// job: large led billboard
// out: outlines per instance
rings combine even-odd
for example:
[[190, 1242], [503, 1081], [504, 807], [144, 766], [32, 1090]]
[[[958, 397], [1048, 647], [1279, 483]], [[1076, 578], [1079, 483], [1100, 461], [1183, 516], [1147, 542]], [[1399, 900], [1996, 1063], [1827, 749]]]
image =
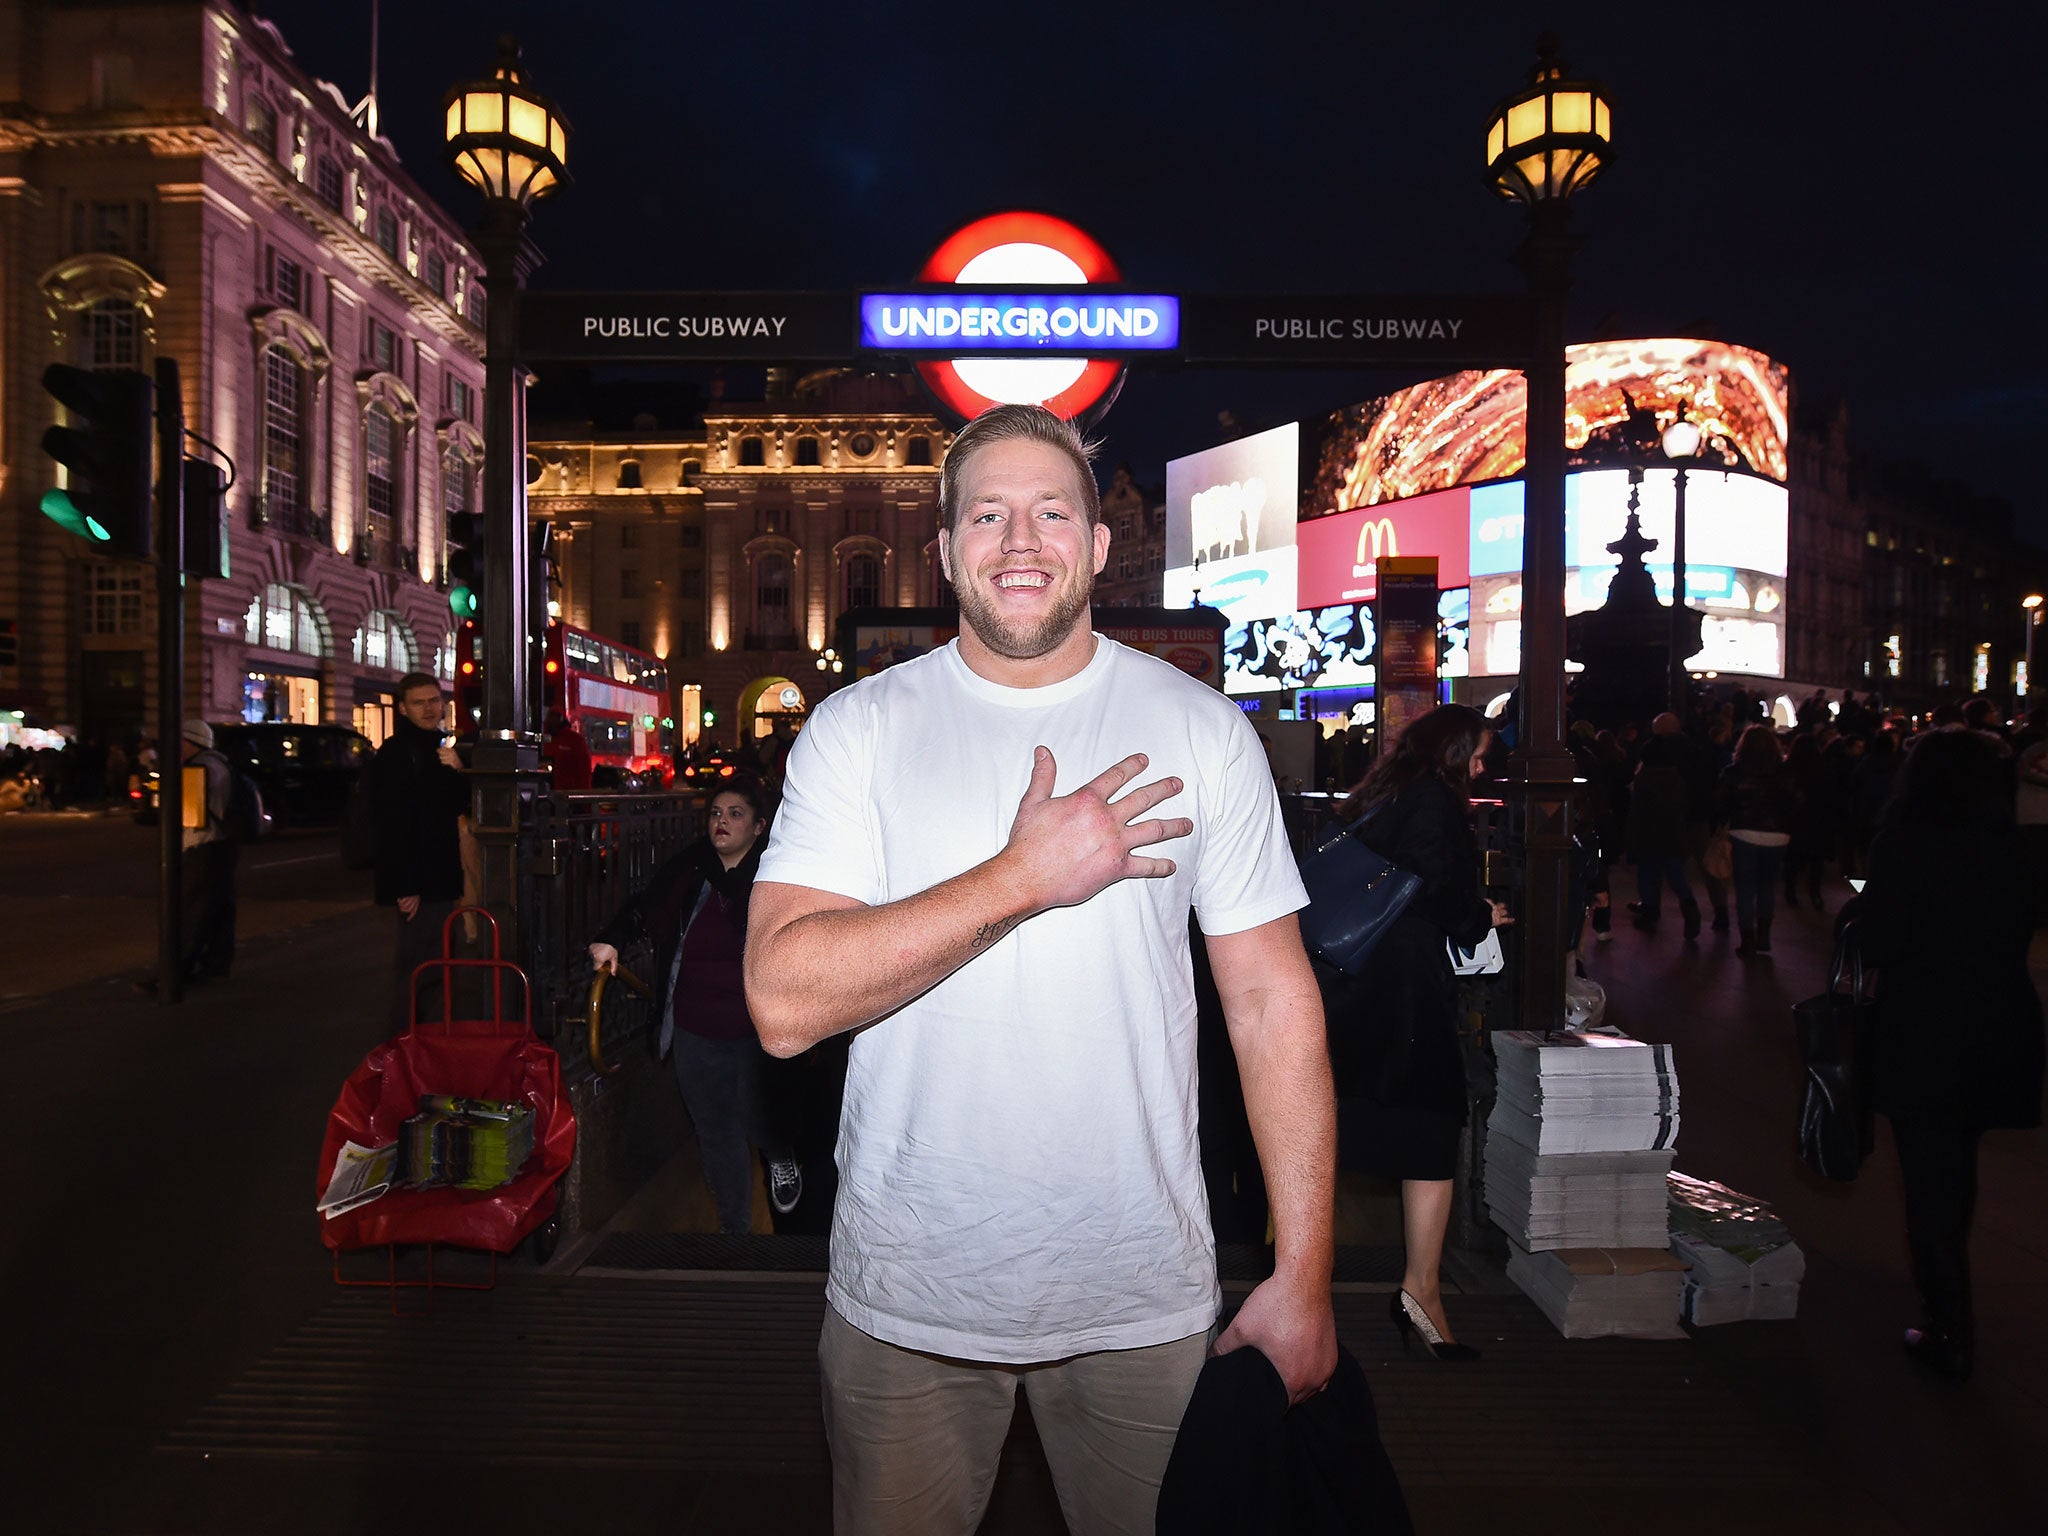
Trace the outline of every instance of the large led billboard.
[[1293, 423], [1168, 462], [1167, 469], [1166, 565], [1162, 597], [1167, 608], [1190, 605], [1198, 592], [1202, 603], [1219, 609], [1232, 624], [1296, 612], [1296, 533], [1300, 464], [1299, 426]]
[[[1782, 677], [1788, 517], [1785, 486], [1789, 377], [1784, 367], [1758, 351], [1713, 341], [1668, 338], [1597, 343], [1567, 349], [1567, 383], [1567, 613], [1601, 606], [1619, 559], [1605, 547], [1621, 536], [1628, 509], [1625, 435], [1631, 410], [1648, 411], [1660, 427], [1682, 414], [1701, 426], [1710, 450], [1688, 474], [1687, 594], [1705, 618], [1703, 645], [1691, 668]], [[1494, 370], [1457, 373], [1337, 412], [1323, 424], [1309, 454], [1298, 592], [1303, 607], [1360, 598], [1372, 542], [1392, 532], [1402, 554], [1437, 554], [1447, 589], [1469, 570], [1471, 675], [1507, 677], [1519, 672], [1523, 497], [1527, 388], [1520, 372]], [[1659, 544], [1646, 561], [1665, 601], [1669, 602], [1675, 472], [1652, 467], [1638, 490], [1642, 532]], [[1456, 496], [1467, 499], [1467, 544], [1458, 551], [1438, 511]], [[1426, 549], [1404, 537], [1404, 520], [1429, 524]]]
[[[1460, 485], [1507, 479], [1521, 473], [1525, 460], [1526, 384], [1519, 370], [1472, 370], [1446, 376], [1335, 413], [1322, 435], [1302, 498], [1305, 516], [1374, 505]], [[1584, 344], [1567, 348], [1566, 442], [1570, 464], [1589, 467], [1616, 459], [1631, 405], [1652, 412], [1661, 425], [1684, 413], [1742, 470], [1781, 482], [1785, 481], [1790, 379], [1784, 366], [1752, 349], [1699, 339], [1662, 338]]]
[[[1687, 588], [1690, 603], [1704, 614], [1703, 649], [1686, 663], [1692, 669], [1782, 677], [1784, 661], [1784, 594], [1788, 557], [1788, 498], [1785, 486], [1741, 473], [1693, 470], [1687, 476]], [[1509, 676], [1519, 671], [1523, 486], [1517, 481], [1473, 488], [1471, 495], [1472, 673], [1479, 676]], [[1602, 606], [1620, 558], [1605, 547], [1621, 537], [1626, 524], [1630, 486], [1626, 469], [1573, 472], [1566, 481], [1566, 613], [1573, 614]], [[1641, 532], [1658, 545], [1644, 557], [1662, 601], [1670, 599], [1676, 492], [1676, 472], [1650, 468], [1636, 489]]]

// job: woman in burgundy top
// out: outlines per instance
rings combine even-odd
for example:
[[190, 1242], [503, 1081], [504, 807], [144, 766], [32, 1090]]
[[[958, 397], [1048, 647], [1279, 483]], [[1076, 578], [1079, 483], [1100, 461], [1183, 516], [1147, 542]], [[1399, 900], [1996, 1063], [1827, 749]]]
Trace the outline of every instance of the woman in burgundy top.
[[678, 1080], [699, 1140], [705, 1176], [716, 1203], [721, 1233], [742, 1234], [750, 1231], [752, 1176], [748, 1145], [751, 1141], [768, 1158], [770, 1197], [779, 1212], [792, 1211], [801, 1195], [801, 1173], [787, 1133], [771, 1123], [762, 1075], [768, 1062], [746, 1008], [742, 964], [748, 900], [759, 861], [759, 842], [767, 827], [762, 789], [752, 781], [736, 779], [714, 796], [707, 813], [707, 835], [663, 866], [589, 947], [594, 966], [616, 970], [619, 948], [648, 939], [656, 956], [661, 1054], [672, 1056]]

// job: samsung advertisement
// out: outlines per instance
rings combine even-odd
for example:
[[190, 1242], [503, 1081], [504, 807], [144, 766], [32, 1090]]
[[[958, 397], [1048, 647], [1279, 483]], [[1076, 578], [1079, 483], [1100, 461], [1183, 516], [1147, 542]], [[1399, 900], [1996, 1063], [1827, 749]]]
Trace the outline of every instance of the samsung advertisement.
[[1191, 605], [1196, 599], [1220, 610], [1233, 625], [1252, 619], [1270, 619], [1297, 611], [1295, 550], [1300, 464], [1299, 425], [1289, 424], [1167, 463], [1166, 566], [1162, 599], [1168, 608]]

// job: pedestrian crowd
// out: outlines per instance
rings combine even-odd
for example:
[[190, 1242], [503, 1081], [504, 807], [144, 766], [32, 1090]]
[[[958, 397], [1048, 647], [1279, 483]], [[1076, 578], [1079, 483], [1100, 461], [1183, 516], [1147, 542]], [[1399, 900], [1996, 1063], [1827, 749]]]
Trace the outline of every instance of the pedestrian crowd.
[[1995, 700], [1982, 696], [1920, 716], [1882, 707], [1874, 696], [1813, 694], [1800, 704], [1790, 727], [1772, 721], [1762, 695], [1732, 689], [1696, 695], [1685, 711], [1660, 713], [1647, 725], [1602, 729], [1582, 720], [1571, 725], [1571, 745], [1582, 780], [1579, 881], [1596, 941], [1611, 936], [1610, 891], [1618, 871], [1634, 894], [1625, 907], [1636, 929], [1657, 933], [1673, 907], [1685, 943], [1698, 941], [1704, 927], [1737, 933], [1736, 955], [1769, 956], [1779, 907], [1838, 908], [1851, 892], [1842, 881], [1861, 881], [1911, 749], [1931, 735], [1962, 732], [1978, 737], [2000, 765], [2015, 805], [2017, 836], [2036, 870], [2048, 869], [2048, 705], [2008, 722]]

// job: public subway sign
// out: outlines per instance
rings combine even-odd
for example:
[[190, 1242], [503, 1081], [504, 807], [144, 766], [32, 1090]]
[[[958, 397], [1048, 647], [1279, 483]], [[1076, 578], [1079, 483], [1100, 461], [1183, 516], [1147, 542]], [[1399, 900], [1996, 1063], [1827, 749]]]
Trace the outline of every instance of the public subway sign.
[[[1121, 292], [1113, 276], [1063, 287], [1040, 286], [1036, 275], [977, 281], [972, 276], [947, 291], [851, 293], [808, 292], [524, 293], [519, 302], [519, 356], [527, 362], [850, 362], [879, 353], [911, 357], [940, 376], [954, 358], [980, 361], [981, 370], [1065, 366], [1064, 403], [1077, 412], [1104, 395], [1124, 366], [1154, 364], [1270, 365], [1304, 367], [1521, 367], [1532, 343], [1528, 307], [1520, 297], [1476, 297], [1180, 295]], [[989, 395], [960, 395], [959, 409]]]
[[1186, 299], [1180, 357], [1190, 363], [1317, 365], [1326, 366], [1521, 367], [1533, 345], [1531, 309], [1521, 296], [1280, 295], [1276, 296], [1220, 295]]
[[761, 361], [840, 361], [853, 356], [851, 296], [837, 293], [793, 292], [558, 294], [527, 292], [520, 299], [520, 355], [524, 360], [686, 362]]
[[927, 353], [948, 357], [981, 354], [1091, 355], [1104, 353], [1171, 352], [1180, 344], [1180, 300], [1168, 295], [1079, 292], [1046, 293], [959, 291], [861, 295], [859, 340], [862, 348], [906, 354]]

